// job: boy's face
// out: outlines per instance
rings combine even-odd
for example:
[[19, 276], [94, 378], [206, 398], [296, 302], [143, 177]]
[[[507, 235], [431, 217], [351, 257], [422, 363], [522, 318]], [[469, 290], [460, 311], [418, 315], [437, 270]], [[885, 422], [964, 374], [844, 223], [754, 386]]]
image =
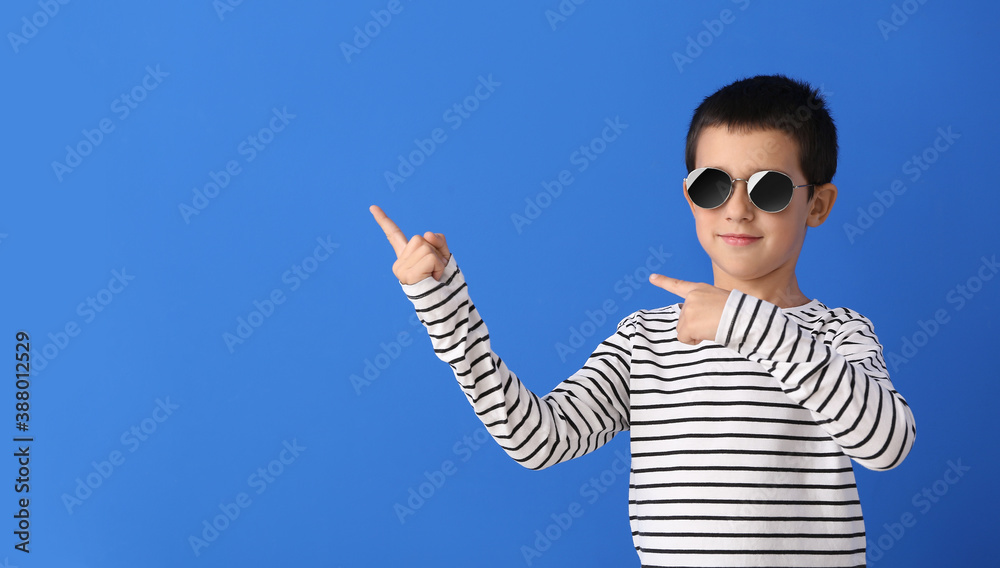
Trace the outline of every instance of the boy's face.
[[[807, 225], [816, 226], [824, 221], [832, 200], [817, 214], [814, 203], [823, 199], [808, 200], [808, 187], [795, 189], [790, 204], [780, 213], [768, 213], [759, 209], [749, 200], [746, 181], [736, 181], [729, 199], [716, 209], [704, 209], [694, 205], [688, 196], [685, 183], [684, 194], [692, 210], [700, 243], [712, 261], [716, 287], [748, 291], [747, 282], [754, 282], [749, 288], [765, 287], [774, 290], [786, 290], [794, 281], [795, 265], [804, 240]], [[729, 131], [725, 126], [713, 126], [702, 130], [696, 147], [695, 168], [710, 166], [724, 170], [733, 178], [748, 179], [753, 173], [764, 170], [775, 170], [789, 175], [795, 185], [810, 183], [801, 171], [797, 146], [790, 136], [779, 130], [758, 130], [750, 132]], [[826, 186], [815, 186], [817, 191]]]

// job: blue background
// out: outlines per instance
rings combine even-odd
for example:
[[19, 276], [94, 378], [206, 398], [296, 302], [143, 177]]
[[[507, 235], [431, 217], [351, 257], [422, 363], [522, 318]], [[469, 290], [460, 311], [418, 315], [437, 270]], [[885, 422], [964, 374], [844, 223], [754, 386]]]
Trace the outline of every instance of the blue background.
[[[857, 471], [873, 566], [984, 566], [996, 531], [996, 315], [1000, 282], [982, 262], [999, 253], [995, 172], [1000, 7], [990, 2], [590, 2], [560, 7], [556, 0], [536, 4], [402, 2], [398, 14], [383, 14], [390, 2], [245, 2], [221, 12], [217, 2], [68, 2], [15, 0], [0, 8], [5, 117], [0, 246], [4, 366], [0, 431], [15, 437], [14, 337], [29, 331], [34, 362], [30, 392], [30, 552], [27, 556], [14, 546], [16, 443], [1, 446], [0, 553], [13, 566], [524, 566], [524, 550], [574, 502], [584, 511], [530, 565], [535, 566], [637, 566], [627, 515], [627, 475], [614, 475], [616, 452], [628, 453], [626, 434], [589, 456], [540, 472], [525, 471], [488, 439], [446, 365], [437, 359], [390, 269], [395, 256], [367, 209], [377, 203], [408, 233], [444, 232], [503, 359], [540, 395], [568, 377], [626, 314], [679, 301], [643, 279], [627, 293], [623, 279], [644, 265], [652, 247], [669, 255], [659, 273], [709, 282], [712, 274], [681, 193], [684, 139], [691, 114], [702, 98], [738, 77], [780, 72], [824, 88], [840, 133], [839, 199], [825, 226], [810, 231], [797, 273], [804, 293], [831, 306], [849, 306], [872, 319], [887, 353], [904, 354], [905, 338], [922, 344], [891, 368], [893, 382], [914, 410], [919, 435], [910, 457], [890, 472]], [[628, 127], [581, 173], [570, 156], [617, 117]], [[403, 183], [388, 184], [384, 176], [439, 127], [446, 136]], [[555, 349], [609, 299], [616, 308], [576, 352], [564, 358]], [[522, 227], [511, 221], [565, 168], [575, 180]], [[474, 93], [481, 76], [500, 84], [457, 126], [445, 112]], [[917, 179], [905, 163], [933, 146], [941, 128], [957, 135]], [[202, 547], [191, 542], [243, 493], [246, 506]], [[196, 197], [232, 160], [238, 173], [213, 197]], [[940, 309], [947, 319], [925, 343], [918, 331]], [[888, 207], [878, 201], [896, 179], [907, 187]], [[949, 461], [970, 468], [951, 486], [944, 480]], [[66, 172], [67, 145], [85, 155]], [[891, 527], [907, 513], [914, 522], [902, 532]], [[580, 492], [596, 478], [606, 493]], [[238, 343], [239, 318], [254, 320]], [[269, 142], [251, 154], [251, 135]], [[115, 270], [133, 279], [111, 285]], [[958, 286], [976, 290], [958, 303]], [[266, 306], [274, 289], [283, 302]]]

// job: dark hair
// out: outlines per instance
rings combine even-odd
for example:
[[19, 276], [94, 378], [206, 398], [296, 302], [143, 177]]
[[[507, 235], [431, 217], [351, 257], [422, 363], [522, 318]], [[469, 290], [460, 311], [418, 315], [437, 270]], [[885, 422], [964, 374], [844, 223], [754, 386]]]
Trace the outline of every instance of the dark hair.
[[[687, 172], [695, 168], [695, 152], [700, 133], [707, 127], [721, 125], [736, 131], [752, 131], [766, 129], [782, 130], [791, 136], [798, 146], [800, 166], [808, 184], [821, 184], [831, 182], [836, 170], [838, 149], [836, 128], [820, 92], [807, 84], [780, 75], [761, 75], [736, 81], [705, 98], [695, 111], [688, 132], [685, 153]], [[808, 196], [812, 197], [813, 187]]]

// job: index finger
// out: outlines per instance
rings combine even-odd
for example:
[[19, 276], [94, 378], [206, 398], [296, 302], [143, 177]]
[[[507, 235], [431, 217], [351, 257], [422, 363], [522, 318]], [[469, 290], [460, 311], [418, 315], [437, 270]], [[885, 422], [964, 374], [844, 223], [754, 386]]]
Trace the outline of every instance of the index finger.
[[398, 227], [384, 212], [378, 205], [371, 205], [369, 209], [377, 222], [384, 232], [398, 258], [403, 251], [408, 241], [404, 234]]
[[698, 286], [698, 283], [686, 281], [658, 274], [652, 274], [650, 277], [650, 282], [657, 286], [685, 299], [690, 292]]

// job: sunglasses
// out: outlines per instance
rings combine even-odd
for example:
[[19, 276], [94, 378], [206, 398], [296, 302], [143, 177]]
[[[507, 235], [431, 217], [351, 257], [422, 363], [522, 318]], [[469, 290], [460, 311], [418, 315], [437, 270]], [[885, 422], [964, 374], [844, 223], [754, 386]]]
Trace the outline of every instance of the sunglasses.
[[734, 179], [726, 172], [716, 167], [702, 167], [691, 171], [685, 179], [688, 194], [694, 204], [704, 209], [714, 209], [725, 203], [733, 193], [733, 185], [735, 181], [746, 181], [750, 200], [760, 210], [771, 213], [776, 213], [783, 210], [790, 204], [795, 188], [810, 187], [816, 184], [794, 185], [793, 180], [786, 174], [776, 171], [758, 171], [745, 180], [738, 178]]

